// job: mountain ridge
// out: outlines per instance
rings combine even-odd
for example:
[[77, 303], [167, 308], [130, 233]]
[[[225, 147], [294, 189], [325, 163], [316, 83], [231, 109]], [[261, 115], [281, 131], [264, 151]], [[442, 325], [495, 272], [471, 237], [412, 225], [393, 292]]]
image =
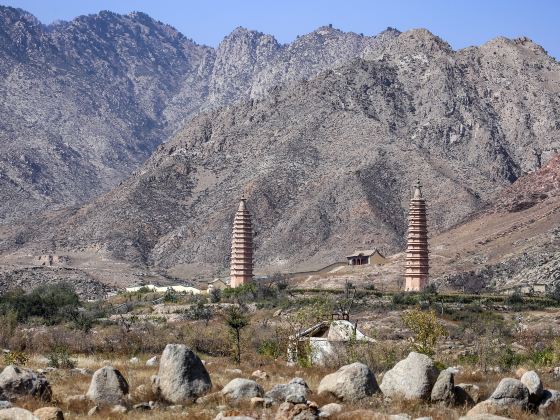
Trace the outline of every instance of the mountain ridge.
[[[560, 105], [557, 95], [560, 85], [554, 77], [559, 74], [558, 63], [540, 51], [522, 43], [507, 44], [519, 54], [506, 62], [489, 47], [454, 51], [445, 42], [424, 30], [403, 33], [382, 47], [373, 59], [358, 59], [309, 79], [274, 88], [268, 95], [196, 116], [170, 141], [160, 146], [148, 161], [118, 188], [79, 209], [66, 210], [60, 216], [19, 232], [22, 251], [40, 246], [60, 251], [93, 247], [114, 257], [185, 275], [193, 265], [206, 276], [223, 275], [227, 268], [231, 212], [238, 198], [245, 192], [259, 234], [256, 239], [258, 270], [290, 271], [326, 265], [358, 247], [380, 247], [386, 254], [400, 251], [404, 244], [410, 186], [418, 174], [422, 176], [430, 202], [431, 233], [443, 232], [491, 203], [497, 192], [525, 173], [536, 169], [558, 150], [558, 132], [553, 129]], [[510, 106], [511, 84], [528, 93], [515, 101], [517, 107]], [[529, 120], [536, 109], [541, 117], [529, 125], [516, 122]], [[9, 239], [2, 244], [5, 249], [15, 249]], [[525, 138], [531, 138], [531, 149], [525, 147]], [[536, 148], [541, 152], [540, 162], [533, 153]], [[58, 226], [55, 233], [48, 224]]]
[[[267, 67], [256, 50], [257, 44], [247, 46], [248, 61], [242, 70], [247, 77], [242, 81], [237, 73], [229, 70], [239, 58], [227, 51], [225, 57], [216, 49], [195, 43], [170, 26], [154, 20], [144, 13], [119, 14], [105, 11], [46, 27], [29, 13], [2, 6], [0, 10], [0, 54], [2, 58], [0, 92], [3, 120], [0, 124], [0, 139], [3, 145], [0, 176], [0, 191], [6, 199], [0, 206], [0, 216], [7, 221], [21, 220], [43, 209], [54, 209], [82, 203], [114, 187], [143, 162], [155, 148], [197, 113], [249, 98], [253, 90], [265, 94], [273, 85], [307, 77], [334, 65], [319, 52], [335, 48], [341, 58], [358, 56], [366, 46], [377, 42], [375, 37], [364, 37], [337, 32], [328, 45], [318, 38], [303, 49], [278, 58]], [[243, 43], [239, 33], [225, 39], [222, 48]], [[306, 60], [292, 64], [282, 62], [299, 54], [309, 54]], [[362, 40], [348, 48], [347, 37]], [[247, 30], [260, 39], [273, 37]], [[283, 51], [292, 44], [278, 45], [278, 51]], [[271, 67], [282, 65], [282, 75]]]

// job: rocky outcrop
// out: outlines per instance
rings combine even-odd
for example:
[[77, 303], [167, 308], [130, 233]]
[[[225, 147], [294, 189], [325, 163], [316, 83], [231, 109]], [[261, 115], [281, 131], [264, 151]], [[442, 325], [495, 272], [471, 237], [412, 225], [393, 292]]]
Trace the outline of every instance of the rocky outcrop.
[[526, 407], [529, 401], [529, 391], [522, 381], [511, 378], [503, 378], [489, 398], [493, 402], [499, 405], [516, 405], [522, 408]]
[[264, 397], [264, 391], [262, 387], [256, 382], [252, 380], [241, 378], [236, 378], [227, 383], [221, 391], [221, 394], [231, 401], [248, 400], [254, 397]]
[[39, 398], [45, 401], [50, 401], [52, 395], [52, 391], [49, 382], [43, 374], [39, 374], [30, 369], [12, 365], [4, 368], [0, 376], [0, 399], [4, 399], [11, 400], [22, 397], [32, 397]]
[[[247, 194], [259, 235], [255, 240], [259, 251], [256, 263], [273, 271], [324, 265], [342, 257], [358, 243], [366, 243], [373, 237], [389, 254], [403, 247], [407, 206], [402, 193], [421, 172], [430, 206], [433, 232], [445, 230], [486, 206], [500, 190], [526, 172], [544, 165], [559, 147], [555, 116], [559, 114], [558, 84], [544, 82], [559, 71], [559, 64], [531, 42], [502, 41], [455, 52], [445, 42], [424, 30], [413, 30], [399, 35], [383, 46], [381, 54], [375, 52], [304, 81], [272, 89], [265, 96], [193, 118], [171, 140], [160, 146], [143, 167], [114, 191], [78, 209], [70, 209], [49, 220], [32, 221], [35, 225], [16, 231], [4, 245], [10, 248], [35, 247], [41, 242], [57, 249], [99, 247], [118, 257], [168, 268], [181, 264], [196, 264], [209, 275], [227, 266], [230, 221], [232, 214], [228, 204], [237, 201], [240, 190]], [[238, 62], [257, 65], [259, 55], [264, 62], [274, 55], [275, 43], [266, 37], [240, 31], [223, 48], [240, 55]], [[218, 96], [226, 92], [247, 91], [251, 83], [243, 65], [224, 61], [218, 68], [232, 68], [240, 87], [218, 82], [214, 90]], [[339, 39], [335, 31], [326, 30], [323, 35], [314, 34], [309, 41]], [[531, 121], [532, 115], [539, 115], [543, 122], [529, 127], [514, 121]], [[352, 224], [348, 216], [358, 209], [363, 216], [358, 224]], [[526, 53], [530, 60], [518, 59]], [[504, 85], [520, 86], [514, 90]]]
[[318, 408], [316, 404], [311, 402], [307, 403], [300, 403], [284, 402], [279, 406], [274, 419], [277, 420], [315, 420], [319, 418], [319, 412]]
[[114, 405], [123, 404], [129, 391], [129, 387], [128, 383], [120, 371], [111, 366], [106, 366], [99, 369], [94, 373], [88, 390], [86, 396], [92, 401], [99, 405]]
[[192, 401], [209, 391], [212, 387], [212, 383], [209, 375], [201, 360], [194, 352], [184, 345], [180, 344], [167, 344], [161, 356], [158, 375], [153, 379], [154, 387], [154, 391], [159, 394], [164, 399], [175, 404], [183, 403]]
[[277, 402], [285, 402], [291, 396], [305, 401], [307, 400], [307, 396], [310, 391], [308, 386], [305, 381], [301, 378], [293, 378], [289, 383], [285, 384], [278, 384], [274, 385], [272, 389], [265, 393], [265, 397], [273, 400]]
[[159, 360], [158, 356], [153, 356], [153, 357], [147, 360], [146, 362], [146, 366], [150, 367], [154, 367], [159, 365]]
[[466, 415], [480, 415], [484, 414], [503, 415], [508, 415], [512, 409], [527, 409], [529, 402], [529, 392], [526, 386], [520, 380], [511, 378], [503, 378], [494, 391], [488, 399], [479, 403], [470, 410]]
[[469, 405], [478, 403], [480, 400], [480, 389], [477, 385], [464, 383], [462, 383], [455, 386], [455, 393], [457, 400], [457, 404], [461, 405], [465, 405], [465, 404]]
[[341, 367], [338, 371], [324, 377], [319, 384], [317, 393], [322, 394], [331, 394], [343, 401], [353, 401], [362, 399], [370, 396], [380, 391], [374, 375], [368, 367], [361, 363], [357, 362], [352, 364]]
[[39, 418], [34, 415], [30, 411], [17, 407], [12, 408], [0, 410], [0, 420], [39, 420]]
[[441, 371], [432, 389], [431, 394], [431, 401], [436, 402], [443, 403], [447, 405], [454, 405], [456, 400], [455, 393], [454, 376], [452, 372], [446, 369], [446, 370]]
[[148, 157], [155, 147], [201, 110], [219, 107], [238, 101], [261, 97], [277, 85], [307, 78], [352, 59], [398, 35], [394, 30], [375, 37], [367, 37], [326, 27], [301, 37], [292, 44], [281, 45], [270, 35], [239, 28], [226, 37], [217, 49], [197, 44], [169, 26], [138, 12], [122, 15], [105, 11], [50, 26], [43, 25], [27, 12], [9, 7], [0, 7], [0, 27], [5, 28], [0, 37], [0, 80], [0, 110], [3, 116], [0, 132], [2, 179], [0, 195], [5, 198], [0, 205], [0, 220], [10, 220], [40, 209], [80, 203], [116, 185]]
[[64, 420], [64, 416], [62, 410], [57, 407], [44, 407], [38, 409], [33, 412], [33, 415], [37, 417], [40, 420]]
[[538, 404], [542, 398], [544, 390], [542, 382], [538, 374], [534, 371], [528, 371], [523, 374], [520, 379], [521, 383], [526, 387], [529, 393], [529, 402], [533, 404]]
[[548, 417], [556, 416], [560, 415], [560, 392], [555, 390], [544, 390], [542, 398], [538, 407], [538, 413], [543, 416]]
[[432, 389], [438, 377], [439, 373], [433, 362], [428, 356], [415, 352], [411, 352], [406, 359], [400, 361], [390, 370], [384, 374], [380, 387], [385, 396], [397, 398], [401, 397], [407, 399], [429, 399], [431, 396]]
[[343, 412], [344, 408], [345, 407], [340, 404], [336, 403], [330, 403], [320, 407], [319, 417], [323, 418], [327, 418], [332, 417], [338, 414]]

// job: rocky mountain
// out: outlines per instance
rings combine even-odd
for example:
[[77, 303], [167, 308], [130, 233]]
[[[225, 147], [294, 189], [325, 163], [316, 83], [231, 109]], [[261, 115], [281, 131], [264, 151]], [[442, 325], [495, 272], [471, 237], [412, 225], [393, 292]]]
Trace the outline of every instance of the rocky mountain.
[[278, 84], [309, 77], [376, 48], [399, 33], [390, 29], [377, 37], [367, 37], [326, 27], [301, 37], [291, 44], [281, 45], [271, 36], [239, 28], [227, 37], [217, 49], [196, 44], [172, 28], [141, 13], [120, 15], [106, 11], [47, 26], [22, 10], [0, 6], [0, 164], [0, 219], [6, 221], [22, 220], [38, 210], [78, 204], [109, 190], [125, 178], [147, 158], [155, 148], [202, 109], [211, 109], [252, 97], [257, 97]]
[[560, 65], [540, 47], [527, 39], [496, 39], [480, 46], [454, 52], [447, 43], [423, 29], [402, 33], [358, 59], [306, 81], [292, 83], [244, 103], [194, 117], [170, 142], [160, 146], [145, 164], [117, 188], [82, 207], [57, 212], [6, 236], [2, 249], [23, 251], [96, 249], [101, 254], [188, 275], [196, 266], [196, 273], [224, 274], [228, 263], [231, 223], [238, 199], [245, 193], [256, 224], [257, 272], [290, 271], [321, 266], [336, 261], [353, 249], [379, 247], [386, 255], [401, 250], [405, 241], [407, 208], [413, 181], [420, 175], [429, 201], [430, 228], [433, 233], [447, 230], [490, 204], [499, 192], [525, 173], [539, 168], [560, 150]]
[[512, 186], [504, 189], [494, 203], [466, 222], [447, 231], [433, 238], [433, 254], [435, 265], [435, 273], [439, 283], [454, 288], [477, 291], [484, 287], [499, 288], [507, 288], [535, 284], [560, 284], [560, 154], [552, 159], [542, 168], [517, 180]]

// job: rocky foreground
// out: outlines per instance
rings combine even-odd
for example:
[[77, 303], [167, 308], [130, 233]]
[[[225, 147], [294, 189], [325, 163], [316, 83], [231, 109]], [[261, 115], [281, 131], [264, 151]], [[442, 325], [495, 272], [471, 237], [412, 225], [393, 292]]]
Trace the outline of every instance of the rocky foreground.
[[[421, 418], [493, 419], [550, 417], [560, 414], [560, 392], [545, 388], [537, 372], [520, 369], [515, 373], [519, 378], [503, 377], [488, 398], [482, 400], [483, 390], [474, 383], [455, 383], [455, 375], [462, 375], [459, 368], [438, 369], [437, 365], [429, 356], [413, 352], [377, 378], [366, 365], [358, 362], [343, 366], [339, 369], [322, 377], [315, 389], [311, 389], [303, 377], [295, 377], [283, 383], [274, 383], [267, 372], [257, 370], [245, 378], [241, 369], [221, 369], [234, 378], [218, 389], [207, 369], [211, 364], [202, 360], [183, 344], [168, 344], [161, 356], [154, 356], [145, 362], [147, 368], [158, 369], [157, 374], [150, 377], [149, 381], [132, 389], [126, 377], [126, 371], [141, 365], [138, 358], [130, 359], [124, 369], [117, 369], [108, 363], [94, 372], [81, 368], [71, 369], [75, 384], [89, 380], [89, 385], [85, 394], [57, 395], [47, 378], [59, 374], [56, 369], [36, 370], [12, 365], [5, 367], [0, 376], [0, 419], [46, 419], [80, 418], [85, 415], [94, 417], [165, 418], [173, 417], [244, 420], [254, 419], [301, 420], [325, 418], [338, 419], [411, 419], [418, 411], [419, 404], [428, 415]], [[21, 407], [34, 406], [34, 412]]]

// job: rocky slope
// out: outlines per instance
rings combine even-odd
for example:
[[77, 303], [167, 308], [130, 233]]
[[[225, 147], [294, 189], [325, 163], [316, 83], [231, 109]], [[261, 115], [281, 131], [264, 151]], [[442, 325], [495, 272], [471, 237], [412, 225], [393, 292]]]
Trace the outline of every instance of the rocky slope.
[[398, 31], [390, 30], [377, 37], [366, 37], [329, 28], [321, 28], [287, 45], [279, 45], [272, 36], [239, 28], [229, 35], [217, 49], [198, 45], [172, 28], [141, 13], [119, 15], [109, 12], [79, 17], [70, 22], [62, 22], [47, 27], [22, 10], [0, 6], [0, 151], [0, 219], [6, 221], [21, 220], [38, 210], [81, 203], [115, 186], [141, 164], [160, 143], [200, 110], [226, 105], [238, 100], [261, 95], [277, 84], [308, 77], [373, 49], [397, 35]]
[[379, 247], [387, 254], [400, 250], [404, 244], [410, 184], [420, 174], [430, 205], [430, 226], [433, 233], [450, 228], [490, 203], [499, 191], [523, 174], [544, 164], [560, 147], [558, 116], [560, 112], [560, 65], [530, 40], [496, 39], [478, 48], [454, 51], [447, 44], [424, 29], [404, 33], [361, 58], [307, 81], [272, 90], [267, 96], [194, 118], [173, 140], [159, 147], [147, 163], [119, 187], [83, 207], [65, 210], [11, 235], [3, 243], [3, 249], [78, 249], [91, 246], [120, 258], [180, 272], [196, 265], [197, 272], [224, 273], [228, 262], [231, 220], [240, 194], [247, 194], [257, 229], [257, 266], [260, 271], [293, 270], [331, 263], [355, 248]]
[[556, 156], [543, 168], [521, 178], [511, 186], [502, 191], [495, 203], [465, 223], [435, 237], [432, 242], [436, 278], [439, 283], [460, 289], [477, 290], [486, 287], [502, 289], [534, 284], [560, 284], [560, 156]]

